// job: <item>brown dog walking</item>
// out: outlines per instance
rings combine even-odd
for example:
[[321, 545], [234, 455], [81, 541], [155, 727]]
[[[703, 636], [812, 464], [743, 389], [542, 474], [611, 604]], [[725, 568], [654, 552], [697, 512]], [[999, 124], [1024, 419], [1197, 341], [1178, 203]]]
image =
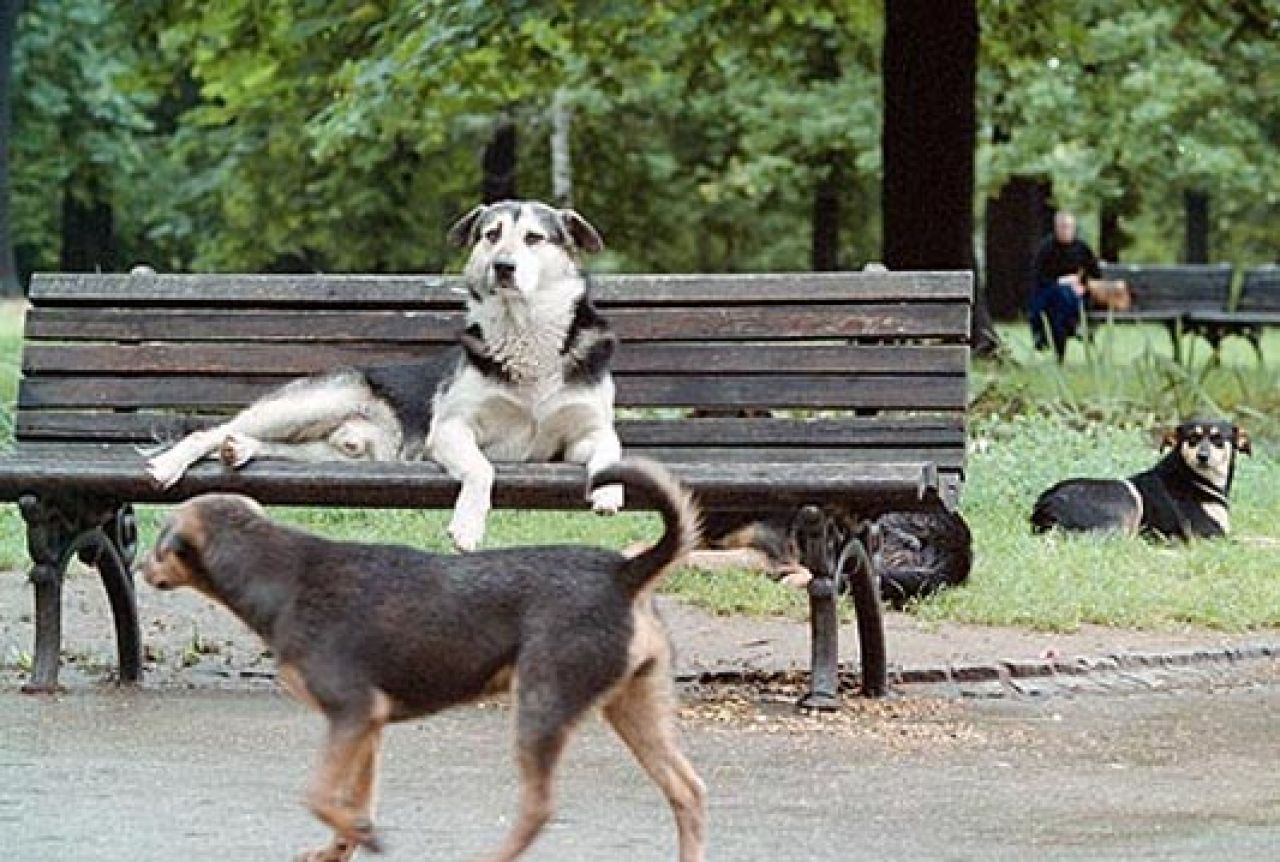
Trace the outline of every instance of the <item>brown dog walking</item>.
[[516, 746], [521, 786], [519, 817], [492, 860], [515, 860], [530, 846], [551, 815], [554, 768], [573, 729], [596, 706], [668, 798], [676, 819], [680, 862], [700, 862], [705, 856], [705, 793], [703, 784], [677, 746], [669, 642], [650, 598], [659, 577], [698, 543], [699, 515], [689, 495], [660, 465], [631, 459], [596, 473], [591, 488], [621, 482], [662, 513], [666, 532], [654, 547], [631, 559], [606, 549], [560, 546], [487, 551], [463, 556], [436, 555], [404, 547], [330, 541], [271, 521], [254, 501], [237, 495], [204, 495], [180, 505], [164, 527], [142, 571], [147, 582], [160, 589], [192, 586], [227, 607], [264, 639], [277, 656], [281, 684], [328, 719], [328, 740], [306, 797], [311, 810], [336, 833], [330, 845], [300, 857], [311, 862], [343, 862], [360, 848], [380, 849], [372, 822], [381, 731], [387, 723], [428, 715], [477, 698], [513, 680]]

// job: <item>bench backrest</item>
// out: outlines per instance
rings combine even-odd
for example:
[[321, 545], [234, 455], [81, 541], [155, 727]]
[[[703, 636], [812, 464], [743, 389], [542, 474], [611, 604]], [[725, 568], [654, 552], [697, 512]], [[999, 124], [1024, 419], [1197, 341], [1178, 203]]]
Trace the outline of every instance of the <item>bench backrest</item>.
[[1240, 312], [1280, 312], [1280, 265], [1268, 265], [1250, 269], [1245, 272], [1240, 295], [1236, 310]]
[[[932, 462], [945, 476], [943, 487], [957, 487], [964, 463], [971, 278], [967, 273], [614, 276], [596, 278], [594, 294], [622, 340], [615, 364], [620, 434], [627, 449], [675, 462], [739, 460], [745, 463]], [[373, 365], [428, 357], [451, 347], [462, 325], [461, 281], [453, 276], [39, 275], [32, 282], [16, 427], [18, 443], [144, 443], [182, 432], [245, 405], [287, 379], [342, 364]], [[685, 419], [694, 406], [732, 412], [750, 407], [775, 411], [773, 417]]]
[[1103, 264], [1102, 269], [1104, 278], [1126, 280], [1132, 292], [1134, 309], [1144, 311], [1165, 311], [1202, 310], [1221, 311], [1226, 309], [1231, 286], [1232, 268], [1229, 264], [1178, 265]]

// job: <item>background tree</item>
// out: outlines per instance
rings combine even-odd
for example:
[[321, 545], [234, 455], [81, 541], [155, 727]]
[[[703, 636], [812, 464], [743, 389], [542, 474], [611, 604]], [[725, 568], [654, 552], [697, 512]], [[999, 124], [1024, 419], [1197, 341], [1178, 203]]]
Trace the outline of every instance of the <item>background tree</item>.
[[23, 293], [14, 258], [10, 211], [9, 151], [12, 128], [12, 92], [13, 50], [19, 13], [22, 6], [21, 0], [0, 0], [0, 296], [9, 297], [19, 296]]
[[[884, 88], [883, 165], [884, 260], [890, 269], [974, 270], [974, 157], [976, 138], [975, 87], [979, 32], [976, 5], [971, 1], [940, 4], [924, 0], [885, 0], [886, 19], [883, 59]], [[975, 349], [992, 350], [996, 340], [980, 287], [976, 292], [973, 334]]]
[[[565, 93], [573, 118], [555, 146], [572, 173], [574, 204], [602, 228], [610, 250], [595, 266], [636, 271], [794, 270], [820, 266], [859, 267], [889, 251], [881, 210], [883, 0], [746, 4], [725, 0], [694, 4], [452, 0], [290, 0], [132, 0], [65, 0], [27, 5], [15, 43], [14, 131], [11, 154], [12, 230], [21, 266], [127, 266], [142, 259], [162, 269], [433, 271], [457, 260], [442, 238], [449, 222], [474, 204], [486, 181], [483, 155], [501, 126], [507, 163], [518, 165], [520, 195], [553, 198], [552, 142], [554, 94]], [[1280, 192], [1280, 68], [1273, 61], [1280, 0], [1053, 4], [1030, 15], [1008, 2], [977, 0], [981, 29], [977, 84], [975, 190], [967, 208], [956, 194], [944, 221], [969, 219], [1014, 176], [1051, 184], [1054, 200], [1106, 225], [1099, 245], [1131, 260], [1176, 261], [1184, 253], [1184, 191], [1208, 194], [1210, 254], [1241, 263], [1275, 258]], [[932, 4], [942, 21], [971, 4]], [[990, 246], [971, 233], [967, 248]], [[922, 39], [937, 22], [921, 18]]]

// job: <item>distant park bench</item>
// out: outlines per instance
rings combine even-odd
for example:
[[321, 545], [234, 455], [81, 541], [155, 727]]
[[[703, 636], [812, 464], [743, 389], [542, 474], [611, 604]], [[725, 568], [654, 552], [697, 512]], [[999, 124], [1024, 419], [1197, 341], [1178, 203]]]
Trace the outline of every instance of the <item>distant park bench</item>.
[[[863, 693], [884, 694], [888, 672], [876, 580], [874, 517], [887, 511], [935, 510], [956, 505], [965, 464], [971, 274], [902, 272], [703, 276], [614, 276], [598, 278], [597, 301], [622, 339], [615, 366], [620, 436], [627, 452], [659, 458], [692, 487], [707, 510], [770, 514], [800, 512], [796, 526], [810, 570], [814, 671], [808, 705], [829, 706], [838, 698], [837, 601], [852, 592], [858, 619]], [[459, 485], [433, 463], [295, 463], [260, 460], [237, 472], [211, 461], [197, 466], [171, 489], [158, 489], [146, 476], [137, 446], [206, 426], [295, 376], [346, 364], [370, 365], [430, 357], [453, 347], [463, 324], [459, 277], [150, 275], [37, 275], [32, 283], [16, 416], [16, 450], [0, 460], [0, 500], [17, 502], [27, 525], [35, 599], [35, 658], [30, 690], [56, 688], [61, 636], [61, 592], [64, 572], [73, 556], [100, 569], [115, 619], [121, 681], [139, 679], [142, 651], [131, 573], [138, 540], [133, 504], [174, 502], [208, 491], [242, 492], [266, 504], [417, 509], [452, 507]], [[519, 509], [584, 509], [585, 472], [579, 465], [498, 464], [493, 503]], [[825, 513], [834, 503], [863, 519], [859, 528]], [[692, 419], [686, 414], [695, 408], [753, 416]]]
[[1150, 323], [1163, 325], [1169, 333], [1172, 341], [1175, 359], [1181, 359], [1181, 334], [1191, 331], [1188, 327], [1189, 314], [1203, 312], [1220, 313], [1227, 309], [1232, 277], [1232, 267], [1228, 264], [1186, 265], [1155, 265], [1103, 264], [1102, 278], [1126, 281], [1132, 294], [1132, 308], [1125, 311], [1091, 311], [1087, 317], [1091, 325], [1102, 323]]
[[1250, 269], [1245, 272], [1239, 297], [1233, 310], [1195, 310], [1187, 314], [1184, 325], [1185, 330], [1203, 335], [1217, 351], [1225, 337], [1235, 335], [1245, 338], [1252, 344], [1260, 360], [1262, 356], [1262, 336], [1265, 328], [1280, 326], [1280, 266], [1270, 265]]

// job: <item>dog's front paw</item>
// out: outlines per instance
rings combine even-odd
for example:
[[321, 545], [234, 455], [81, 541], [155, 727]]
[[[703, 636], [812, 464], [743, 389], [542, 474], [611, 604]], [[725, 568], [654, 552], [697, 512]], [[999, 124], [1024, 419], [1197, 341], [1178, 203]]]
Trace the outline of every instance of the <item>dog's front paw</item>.
[[349, 862], [354, 856], [357, 848], [355, 844], [341, 839], [336, 839], [325, 847], [302, 852], [294, 857], [294, 862]]
[[456, 550], [466, 553], [476, 550], [482, 541], [484, 532], [484, 519], [455, 515], [448, 528], [448, 534]]
[[814, 576], [808, 568], [798, 563], [784, 563], [778, 567], [772, 575], [782, 585], [799, 590], [806, 590]]
[[624, 489], [622, 485], [609, 485], [597, 489], [591, 493], [590, 497], [593, 511], [598, 514], [607, 515], [614, 515], [623, 508], [624, 498]]
[[180, 459], [173, 457], [173, 453], [169, 452], [153, 457], [146, 462], [145, 468], [152, 481], [161, 488], [168, 488], [175, 484], [184, 474], [186, 465]]
[[226, 466], [237, 469], [242, 467], [257, 456], [261, 448], [261, 442], [249, 436], [238, 433], [231, 433], [225, 439], [219, 449], [219, 458]]

